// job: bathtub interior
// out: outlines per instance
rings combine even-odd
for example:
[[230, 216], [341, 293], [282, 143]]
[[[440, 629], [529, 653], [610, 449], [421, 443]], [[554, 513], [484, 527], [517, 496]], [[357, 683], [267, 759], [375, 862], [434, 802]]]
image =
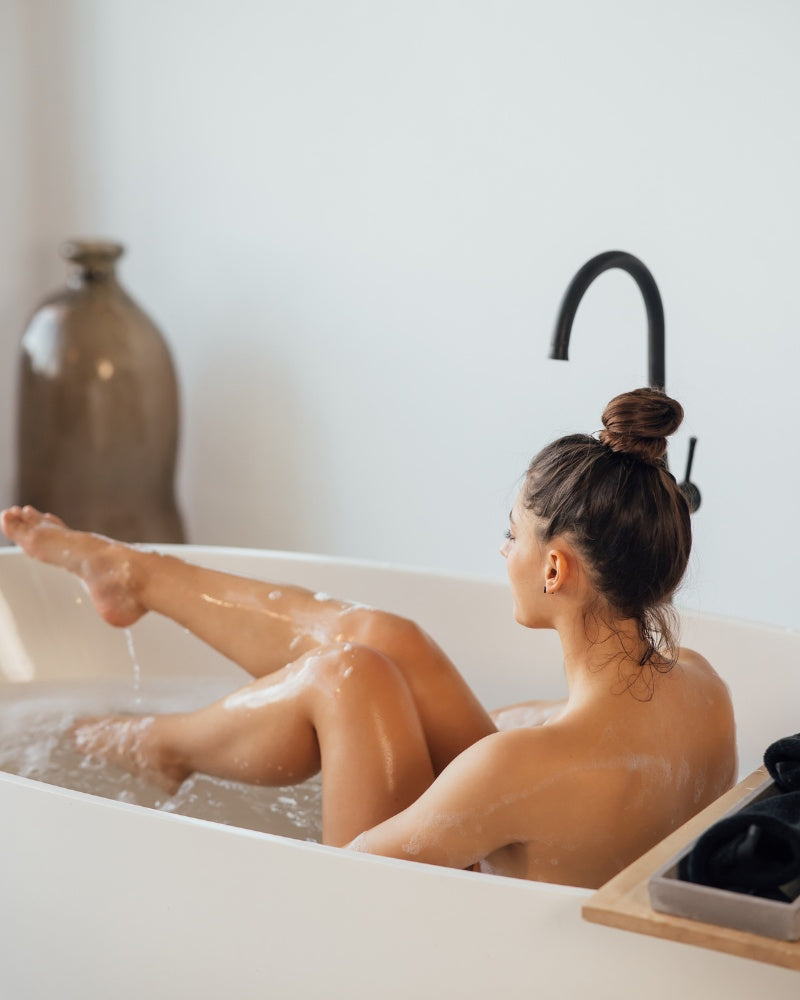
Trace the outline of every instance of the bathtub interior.
[[[30, 561], [15, 549], [0, 550], [0, 699], [12, 698], [54, 685], [79, 686], [101, 680], [122, 691], [132, 691], [135, 684], [145, 700], [152, 691], [184, 693], [189, 706], [207, 694], [224, 694], [249, 678], [236, 666], [171, 622], [149, 614], [128, 631], [111, 628], [98, 618], [82, 585], [67, 572]], [[553, 632], [525, 630], [513, 621], [509, 591], [505, 583], [348, 560], [264, 551], [187, 546], [163, 548], [202, 565], [260, 579], [294, 584], [405, 614], [425, 626], [454, 660], [486, 706], [495, 707], [528, 698], [558, 698], [565, 693], [558, 640]], [[764, 748], [774, 739], [800, 730], [800, 633], [684, 611], [682, 615], [682, 642], [706, 655], [729, 685], [736, 709], [741, 775], [760, 765]]]

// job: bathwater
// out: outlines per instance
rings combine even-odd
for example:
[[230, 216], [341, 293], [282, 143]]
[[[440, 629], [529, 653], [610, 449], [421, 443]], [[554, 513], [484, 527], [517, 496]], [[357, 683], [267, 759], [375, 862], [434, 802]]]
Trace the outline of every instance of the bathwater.
[[133, 672], [133, 687], [136, 698], [135, 702], [137, 706], [141, 706], [142, 673], [136, 652], [132, 631], [129, 629], [125, 629], [125, 634], [128, 650], [131, 660]]
[[87, 758], [74, 748], [68, 731], [77, 718], [110, 713], [146, 714], [192, 710], [230, 692], [215, 681], [193, 682], [188, 692], [186, 679], [149, 682], [145, 692], [138, 683], [132, 692], [130, 683], [116, 685], [109, 682], [54, 684], [34, 683], [3, 685], [0, 694], [0, 770], [65, 788], [174, 813], [317, 843], [321, 840], [321, 783], [318, 776], [300, 785], [271, 788], [259, 787], [198, 774], [190, 776], [173, 796], [113, 764]]

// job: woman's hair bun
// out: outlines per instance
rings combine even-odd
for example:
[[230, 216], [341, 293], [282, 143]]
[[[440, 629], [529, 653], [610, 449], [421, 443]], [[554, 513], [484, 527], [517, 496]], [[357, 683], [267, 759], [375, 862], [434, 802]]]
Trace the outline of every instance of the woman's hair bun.
[[626, 453], [652, 464], [662, 462], [667, 446], [666, 438], [679, 427], [683, 419], [683, 409], [680, 403], [665, 394], [662, 390], [653, 388], [643, 388], [620, 394], [610, 401], [603, 413], [602, 420], [605, 429], [599, 433], [598, 439], [613, 451]]

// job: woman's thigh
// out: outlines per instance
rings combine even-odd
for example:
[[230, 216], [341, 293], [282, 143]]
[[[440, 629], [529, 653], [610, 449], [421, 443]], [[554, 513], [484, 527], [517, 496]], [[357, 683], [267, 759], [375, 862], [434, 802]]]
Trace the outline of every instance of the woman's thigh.
[[314, 659], [309, 688], [311, 695], [310, 713], [319, 744], [322, 774], [323, 834], [326, 843], [340, 845], [348, 843], [358, 835], [411, 805], [434, 781], [434, 772], [426, 737], [415, 701], [401, 672], [385, 655], [369, 647], [347, 644], [322, 650]]
[[489, 714], [451, 660], [431, 637], [411, 620], [385, 612], [359, 608], [349, 616], [348, 631], [350, 640], [379, 651], [396, 666], [406, 683], [417, 710], [429, 749], [435, 773], [439, 773], [466, 748], [497, 729]]

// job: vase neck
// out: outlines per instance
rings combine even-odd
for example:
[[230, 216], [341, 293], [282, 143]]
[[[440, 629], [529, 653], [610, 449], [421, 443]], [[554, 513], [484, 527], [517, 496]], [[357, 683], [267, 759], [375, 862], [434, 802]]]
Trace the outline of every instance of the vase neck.
[[124, 252], [124, 247], [120, 244], [108, 241], [71, 240], [62, 245], [61, 254], [72, 266], [68, 284], [80, 284], [114, 279], [116, 262]]

